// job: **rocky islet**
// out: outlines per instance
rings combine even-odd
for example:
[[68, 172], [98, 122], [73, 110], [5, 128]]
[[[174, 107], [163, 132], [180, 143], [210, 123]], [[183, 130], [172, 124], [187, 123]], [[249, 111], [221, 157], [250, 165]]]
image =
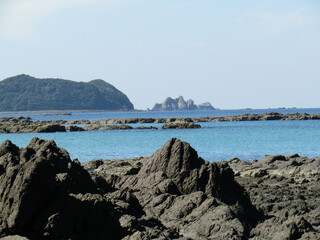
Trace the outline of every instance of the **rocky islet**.
[[182, 96], [178, 96], [180, 97], [174, 99], [170, 97], [168, 97], [161, 103], [156, 103], [152, 109], [152, 111], [173, 111], [192, 110], [215, 110], [215, 108], [209, 103], [211, 102], [207, 102], [197, 105], [196, 105], [192, 99], [188, 99], [186, 102]]

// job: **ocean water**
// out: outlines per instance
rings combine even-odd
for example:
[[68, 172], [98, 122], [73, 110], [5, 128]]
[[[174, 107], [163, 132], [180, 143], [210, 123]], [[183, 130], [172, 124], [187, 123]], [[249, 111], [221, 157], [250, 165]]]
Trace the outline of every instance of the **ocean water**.
[[[227, 160], [236, 157], [248, 161], [262, 158], [268, 154], [281, 154], [286, 155], [296, 153], [302, 156], [315, 157], [320, 155], [320, 120], [310, 120], [306, 121], [259, 121], [237, 122], [217, 122], [199, 123], [203, 127], [199, 129], [160, 129], [163, 124], [139, 124], [145, 126], [158, 126], [159, 130], [123, 130], [53, 133], [4, 134], [0, 134], [0, 142], [8, 139], [20, 147], [25, 147], [34, 136], [45, 139], [54, 139], [58, 146], [67, 149], [72, 159], [77, 157], [81, 162], [96, 159], [130, 158], [150, 155], [165, 144], [170, 138], [174, 137], [190, 143], [197, 151], [199, 156], [209, 161], [218, 161]], [[92, 112], [75, 113], [71, 115], [57, 116], [43, 116], [38, 113], [30, 114], [17, 114], [31, 117], [35, 120], [64, 119], [93, 119], [139, 117], [185, 117], [214, 116], [232, 115], [246, 113], [260, 113], [274, 111], [285, 113], [303, 112], [310, 113], [320, 113], [320, 109], [266, 109], [264, 110], [227, 110], [207, 111], [173, 112]], [[10, 115], [0, 113], [0, 117]]]
[[0, 117], [8, 116], [12, 117], [21, 116], [26, 116], [30, 117], [34, 120], [76, 120], [81, 119], [92, 120], [103, 119], [126, 118], [167, 118], [190, 117], [197, 117], [220, 116], [237, 115], [246, 113], [251, 114], [258, 114], [270, 112], [287, 113], [297, 113], [295, 112], [313, 114], [320, 113], [320, 108], [291, 108], [289, 109], [251, 109], [229, 110], [200, 111], [143, 111], [121, 112], [68, 112], [72, 115], [46, 116], [46, 114], [52, 114], [52, 112], [32, 113], [0, 113]]

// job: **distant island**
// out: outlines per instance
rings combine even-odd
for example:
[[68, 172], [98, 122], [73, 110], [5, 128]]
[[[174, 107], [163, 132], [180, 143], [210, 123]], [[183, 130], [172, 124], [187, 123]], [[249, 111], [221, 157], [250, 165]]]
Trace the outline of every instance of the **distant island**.
[[4, 80], [0, 81], [0, 111], [30, 111], [53, 110], [101, 110], [122, 111], [133, 110], [134, 108], [127, 96], [112, 85], [100, 79], [87, 82], [79, 82], [67, 80], [47, 78], [48, 79], [40, 79], [27, 75], [23, 74], [17, 76], [11, 77]]
[[152, 111], [168, 111], [187, 110], [215, 110], [215, 108], [210, 104], [212, 103], [208, 102], [196, 105], [192, 99], [190, 99], [186, 101], [184, 99], [182, 96], [178, 96], [180, 97], [174, 99], [170, 97], [168, 97], [161, 103], [156, 103], [154, 107], [153, 106]]

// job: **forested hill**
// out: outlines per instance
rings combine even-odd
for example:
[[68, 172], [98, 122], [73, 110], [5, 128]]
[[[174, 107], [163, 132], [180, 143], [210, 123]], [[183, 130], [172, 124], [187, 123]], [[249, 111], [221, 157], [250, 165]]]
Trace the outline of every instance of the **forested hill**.
[[127, 96], [110, 84], [102, 80], [95, 80], [88, 82], [78, 82], [60, 79], [40, 79], [32, 77], [28, 75], [19, 75], [17, 76], [8, 78], [0, 82], [0, 111], [28, 111], [51, 110], [133, 110], [133, 105], [130, 101]]

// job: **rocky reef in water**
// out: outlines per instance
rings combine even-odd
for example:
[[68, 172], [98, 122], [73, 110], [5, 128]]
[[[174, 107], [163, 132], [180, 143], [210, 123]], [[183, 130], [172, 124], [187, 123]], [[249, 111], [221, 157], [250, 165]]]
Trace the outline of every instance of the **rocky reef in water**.
[[[112, 125], [98, 124], [90, 124], [90, 121], [86, 120], [73, 120], [68, 122], [63, 120], [43, 121], [33, 121], [28, 117], [4, 117], [0, 119], [0, 133], [32, 133], [34, 132], [39, 133], [66, 132], [92, 131], [105, 130], [123, 130], [134, 129], [131, 126], [123, 124]], [[144, 127], [143, 129], [158, 129], [155, 127]], [[84, 124], [84, 126], [77, 126], [77, 124]], [[136, 129], [142, 129], [141, 127], [137, 127]]]
[[[234, 121], [262, 121], [285, 120], [320, 120], [320, 114], [295, 113], [293, 114], [282, 114], [274, 112], [269, 113], [257, 114], [247, 114], [228, 116], [215, 117], [169, 118], [135, 118], [113, 119], [105, 119], [88, 121], [84, 119], [80, 120], [72, 120], [68, 121], [64, 120], [38, 121], [32, 121], [32, 119], [28, 117], [4, 117], [0, 118], [0, 133], [20, 133], [43, 132], [61, 132], [84, 131], [109, 130], [122, 130], [133, 129], [134, 127], [125, 124], [146, 123], [164, 123], [163, 128], [165, 129], [172, 128], [176, 128], [180, 129], [185, 128], [198, 128], [202, 127], [196, 122], [211, 122]], [[137, 127], [134, 129], [158, 129], [153, 126], [145, 126], [143, 127]], [[76, 126], [78, 125], [85, 125], [83, 126]]]
[[162, 103], [158, 103], [153, 106], [152, 111], [168, 111], [187, 110], [215, 110], [215, 108], [208, 102], [197, 105], [196, 105], [192, 99], [190, 99], [186, 101], [184, 99], [182, 96], [177, 97], [179, 98], [174, 99], [170, 97], [166, 98]]
[[0, 237], [19, 236], [31, 239], [221, 239], [320, 239], [319, 158], [310, 159], [294, 155], [286, 157], [282, 156], [268, 156], [261, 161], [246, 162], [236, 159], [225, 162], [208, 162], [199, 157], [196, 151], [187, 143], [174, 138], [170, 140], [152, 156], [126, 160], [95, 160], [81, 164], [76, 160], [71, 160], [66, 150], [59, 148], [53, 140], [46, 141], [34, 137], [26, 148], [19, 148], [7, 140], [0, 145]]

